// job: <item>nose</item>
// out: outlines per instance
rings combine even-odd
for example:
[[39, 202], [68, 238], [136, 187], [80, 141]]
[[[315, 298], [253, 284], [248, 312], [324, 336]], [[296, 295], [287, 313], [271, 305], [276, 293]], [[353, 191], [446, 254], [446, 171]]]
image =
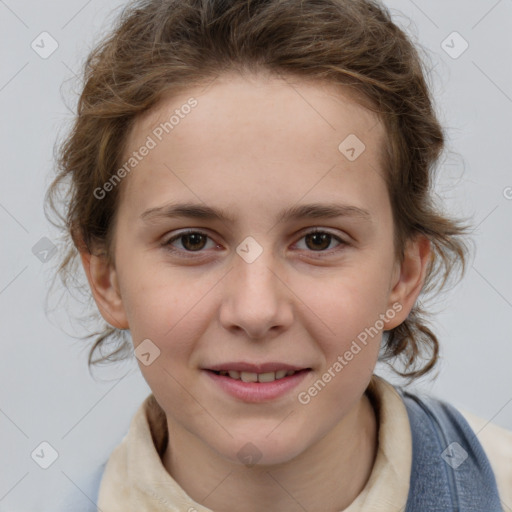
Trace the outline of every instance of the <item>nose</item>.
[[226, 329], [235, 333], [244, 332], [247, 337], [254, 340], [268, 339], [278, 335], [290, 327], [293, 321], [293, 294], [285, 281], [285, 273], [281, 266], [277, 264], [270, 250], [264, 250], [260, 256], [254, 261], [248, 262], [237, 254], [234, 256], [233, 267], [225, 279], [220, 314], [220, 323]]

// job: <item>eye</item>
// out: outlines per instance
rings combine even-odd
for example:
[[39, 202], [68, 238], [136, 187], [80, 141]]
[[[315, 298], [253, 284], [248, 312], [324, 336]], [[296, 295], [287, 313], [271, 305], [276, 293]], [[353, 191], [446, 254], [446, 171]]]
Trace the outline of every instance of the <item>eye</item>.
[[339, 237], [329, 232], [316, 229], [304, 235], [301, 239], [305, 241], [306, 249], [315, 252], [327, 252], [326, 249], [328, 249], [332, 242], [335, 241], [339, 243], [336, 247], [347, 245], [347, 243]]
[[[162, 244], [165, 248], [173, 252], [201, 252], [202, 249], [207, 248], [207, 240], [211, 238], [206, 234], [200, 231], [185, 231], [187, 232], [182, 232], [170, 238]], [[181, 248], [176, 248], [173, 243], [177, 241], [181, 246]], [[217, 245], [211, 240], [214, 248]]]
[[[189, 230], [178, 233], [162, 243], [163, 247], [173, 253], [180, 253], [186, 257], [194, 257], [193, 253], [198, 253], [197, 256], [200, 256], [204, 249], [211, 249], [219, 246], [203, 231]], [[336, 235], [326, 231], [315, 229], [302, 236], [296, 244], [296, 246], [300, 246], [300, 241], [305, 240], [305, 248], [299, 247], [297, 248], [310, 252], [318, 252], [322, 253], [334, 251], [341, 246], [347, 246], [349, 244]], [[334, 241], [338, 244], [335, 247], [328, 250]], [[209, 240], [210, 246], [207, 245]]]

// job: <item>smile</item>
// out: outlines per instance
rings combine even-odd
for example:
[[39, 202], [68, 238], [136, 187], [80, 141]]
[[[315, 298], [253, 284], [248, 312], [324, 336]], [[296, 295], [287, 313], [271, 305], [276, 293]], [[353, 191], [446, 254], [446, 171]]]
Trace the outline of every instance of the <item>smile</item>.
[[224, 376], [228, 376], [232, 379], [255, 383], [255, 382], [264, 383], [272, 382], [295, 374], [297, 372], [294, 370], [279, 370], [275, 372], [268, 372], [262, 373], [248, 372], [244, 371], [240, 372], [235, 370], [228, 371], [224, 370], [222, 371], [214, 371], [217, 375]]

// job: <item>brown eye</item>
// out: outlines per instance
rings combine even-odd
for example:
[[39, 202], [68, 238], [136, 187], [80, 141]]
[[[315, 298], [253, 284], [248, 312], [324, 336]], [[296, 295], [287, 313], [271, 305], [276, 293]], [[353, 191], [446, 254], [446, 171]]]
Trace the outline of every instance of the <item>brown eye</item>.
[[[174, 236], [167, 241], [163, 243], [164, 247], [172, 252], [179, 252], [183, 253], [192, 252], [199, 252], [205, 249], [210, 237], [204, 233], [196, 231], [190, 231], [188, 232], [183, 232]], [[211, 245], [210, 248], [216, 245], [210, 240]]]
[[332, 240], [333, 236], [328, 233], [315, 232], [307, 235], [305, 237], [307, 247], [312, 250], [324, 250], [328, 248]]
[[199, 233], [194, 233], [190, 234], [185, 234], [180, 237], [182, 241], [183, 247], [188, 250], [193, 251], [199, 250], [204, 248], [206, 241], [207, 237]]
[[[340, 249], [349, 244], [339, 237], [326, 231], [316, 230], [305, 234], [301, 239], [302, 240], [298, 243], [299, 249], [314, 252], [325, 252], [329, 253]], [[304, 239], [304, 247], [299, 247]], [[338, 245], [330, 246], [334, 242]]]

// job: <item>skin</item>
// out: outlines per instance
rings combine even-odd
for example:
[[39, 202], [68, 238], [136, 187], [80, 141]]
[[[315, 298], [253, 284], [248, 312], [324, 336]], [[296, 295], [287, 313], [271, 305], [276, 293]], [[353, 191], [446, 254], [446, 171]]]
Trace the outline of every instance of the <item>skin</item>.
[[[199, 104], [125, 177], [115, 226], [114, 263], [110, 264], [103, 256], [82, 253], [82, 260], [97, 304], [106, 321], [119, 328], [130, 329], [135, 347], [148, 338], [160, 349], [160, 355], [151, 365], [139, 367], [167, 417], [170, 441], [162, 460], [166, 469], [193, 499], [216, 511], [250, 511], [341, 510], [348, 506], [366, 485], [376, 456], [378, 427], [374, 411], [365, 392], [377, 361], [382, 332], [375, 337], [305, 406], [296, 397], [317, 381], [360, 334], [396, 304], [402, 306], [392, 319], [387, 317], [382, 330], [391, 329], [405, 320], [421, 290], [430, 253], [429, 241], [420, 236], [408, 243], [402, 265], [394, 257], [392, 212], [379, 160], [386, 134], [377, 116], [356, 102], [346, 91], [326, 84], [258, 75], [222, 75], [206, 88], [195, 88], [166, 99], [137, 120], [129, 136], [126, 156], [141, 146], [151, 131], [193, 96]], [[212, 384], [201, 368], [228, 361], [282, 362], [312, 369], [298, 388], [275, 400], [256, 404], [234, 399]], [[329, 202], [351, 205], [368, 211], [370, 219], [353, 216], [277, 221], [281, 210], [299, 204]], [[234, 222], [205, 219], [153, 217], [151, 221], [141, 219], [142, 212], [173, 202], [193, 202], [229, 211]], [[337, 148], [349, 134], [355, 134], [367, 147], [352, 163]], [[264, 249], [256, 260], [248, 264], [235, 249], [249, 235]], [[255, 466], [245, 467], [236, 455], [247, 442], [256, 446], [262, 457]], [[173, 253], [163, 244], [187, 227], [199, 230], [210, 238], [177, 238], [171, 245], [179, 252]], [[314, 227], [334, 235], [323, 244], [306, 236]]]

